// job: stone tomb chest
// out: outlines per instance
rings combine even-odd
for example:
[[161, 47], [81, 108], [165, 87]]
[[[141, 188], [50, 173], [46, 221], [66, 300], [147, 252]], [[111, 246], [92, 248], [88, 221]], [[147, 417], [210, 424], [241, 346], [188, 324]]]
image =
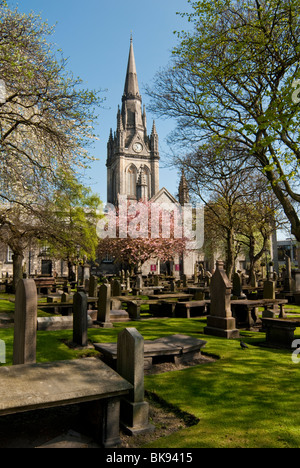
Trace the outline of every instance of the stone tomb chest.
[[[176, 364], [190, 360], [199, 358], [201, 355], [201, 349], [206, 346], [206, 341], [197, 339], [186, 335], [171, 335], [152, 341], [144, 341], [144, 359], [145, 369], [149, 368], [154, 364], [165, 362], [172, 362]], [[94, 347], [102, 354], [104, 362], [105, 362], [113, 368], [116, 368], [117, 352], [117, 343], [94, 343]]]

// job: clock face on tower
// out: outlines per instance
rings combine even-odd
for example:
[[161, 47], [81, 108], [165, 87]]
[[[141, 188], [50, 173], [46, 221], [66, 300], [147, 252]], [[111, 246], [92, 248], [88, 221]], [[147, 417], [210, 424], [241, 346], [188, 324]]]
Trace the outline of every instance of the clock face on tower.
[[143, 147], [141, 143], [136, 143], [133, 145], [133, 149], [136, 153], [140, 153], [143, 149]]

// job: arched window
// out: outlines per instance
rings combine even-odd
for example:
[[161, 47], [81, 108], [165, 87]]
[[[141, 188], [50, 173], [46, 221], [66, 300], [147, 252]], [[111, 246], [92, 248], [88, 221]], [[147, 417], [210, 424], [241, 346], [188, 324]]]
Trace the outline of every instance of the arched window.
[[135, 167], [131, 165], [127, 172], [127, 193], [128, 197], [132, 197], [136, 198], [137, 178], [137, 171]]

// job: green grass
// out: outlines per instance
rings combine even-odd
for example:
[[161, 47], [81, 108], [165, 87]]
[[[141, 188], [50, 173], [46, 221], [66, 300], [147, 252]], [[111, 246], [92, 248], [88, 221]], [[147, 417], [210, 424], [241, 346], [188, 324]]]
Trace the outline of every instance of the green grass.
[[[15, 299], [15, 296], [11, 294], [4, 293], [0, 293], [0, 316], [1, 318], [1, 314], [13, 314], [15, 307], [14, 303], [10, 301]], [[48, 317], [52, 315], [39, 309], [38, 310], [38, 317]], [[44, 298], [40, 300], [39, 299], [39, 303], [47, 302], [45, 298]]]
[[[146, 339], [154, 339], [162, 336], [179, 333], [194, 336], [207, 341], [204, 352], [220, 357], [215, 362], [164, 374], [145, 376], [145, 387], [148, 392], [154, 393], [171, 405], [198, 418], [200, 422], [195, 426], [180, 430], [168, 437], [159, 439], [147, 446], [154, 448], [285, 448], [300, 448], [300, 415], [299, 410], [300, 365], [293, 364], [291, 357], [292, 350], [279, 350], [260, 347], [258, 343], [265, 340], [265, 334], [256, 332], [242, 332], [243, 340], [248, 343], [249, 349], [244, 351], [240, 348], [238, 340], [228, 340], [202, 334], [207, 319], [167, 319], [115, 324], [114, 329], [89, 329], [89, 339], [93, 342], [104, 342], [117, 341], [118, 333], [125, 327], [136, 327]], [[63, 341], [72, 339], [72, 331], [60, 331], [58, 332], [38, 332], [37, 345], [37, 362], [79, 358], [84, 353], [69, 349]], [[5, 340], [7, 351], [7, 364], [11, 365], [13, 345], [13, 329], [0, 329], [0, 339]], [[295, 337], [300, 339], [300, 329], [296, 329]]]

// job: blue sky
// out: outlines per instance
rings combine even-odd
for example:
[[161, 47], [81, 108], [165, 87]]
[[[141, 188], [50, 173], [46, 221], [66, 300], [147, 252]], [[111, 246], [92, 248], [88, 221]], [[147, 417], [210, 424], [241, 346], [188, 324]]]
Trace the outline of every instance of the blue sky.
[[[130, 35], [132, 30], [139, 85], [146, 111], [149, 100], [145, 94], [144, 87], [152, 82], [155, 73], [169, 63], [172, 48], [177, 44], [177, 37], [174, 32], [188, 27], [188, 22], [175, 13], [191, 11], [187, 0], [127, 0], [54, 0], [23, 0], [19, 2], [9, 0], [9, 6], [18, 6], [19, 10], [26, 13], [33, 11], [38, 14], [51, 25], [57, 25], [51, 41], [62, 49], [64, 57], [69, 59], [68, 67], [75, 76], [79, 76], [87, 88], [107, 90], [103, 95], [107, 99], [99, 113], [99, 122], [96, 131], [100, 138], [91, 154], [99, 159], [88, 173], [90, 185], [94, 192], [98, 193], [103, 201], [106, 202], [106, 147], [110, 129], [116, 130], [116, 118], [118, 106], [121, 102], [124, 86], [130, 42]], [[178, 171], [163, 168], [168, 149], [165, 139], [174, 126], [174, 122], [167, 120], [155, 120], [160, 139], [161, 166], [160, 177], [160, 187], [165, 186], [173, 195], [177, 194], [179, 179]], [[148, 133], [151, 132], [153, 116], [147, 112]]]

